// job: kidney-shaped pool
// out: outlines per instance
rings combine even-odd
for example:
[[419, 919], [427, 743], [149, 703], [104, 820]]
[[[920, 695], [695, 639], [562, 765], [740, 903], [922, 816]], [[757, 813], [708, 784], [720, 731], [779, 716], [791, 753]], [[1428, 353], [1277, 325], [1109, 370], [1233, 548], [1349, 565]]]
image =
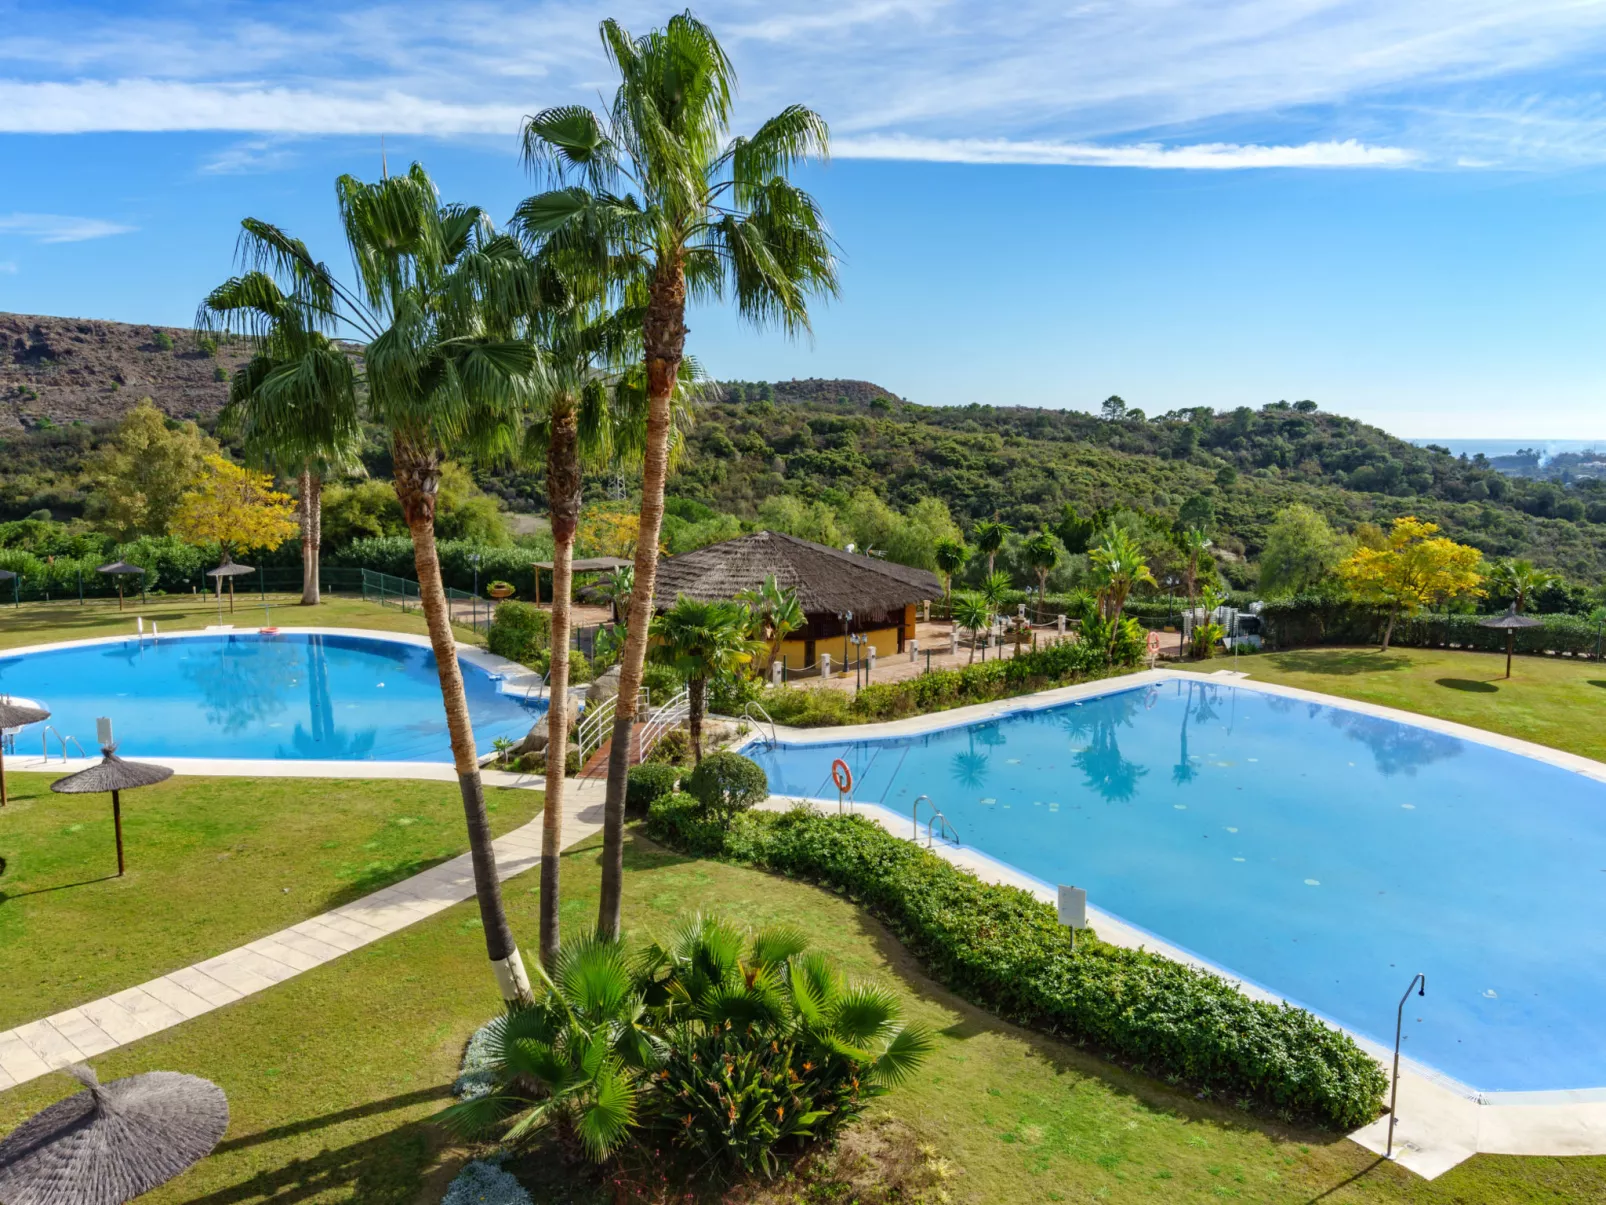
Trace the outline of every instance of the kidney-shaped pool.
[[[0, 657], [0, 692], [38, 700], [52, 711], [51, 726], [76, 738], [92, 756], [96, 716], [110, 717], [124, 756], [449, 762], [451, 755], [434, 655], [427, 646], [380, 638], [288, 632], [276, 634], [237, 633], [107, 642]], [[545, 709], [545, 700], [525, 700], [520, 693], [504, 693], [499, 678], [460, 658], [471, 718], [483, 754], [497, 737], [521, 738]], [[40, 725], [17, 736], [21, 752], [39, 739]]]
[[922, 793], [934, 799], [964, 843], [1044, 881], [1087, 887], [1090, 903], [1380, 1043], [1393, 1045], [1396, 1004], [1414, 972], [1427, 973], [1428, 994], [1406, 1006], [1404, 1053], [1482, 1092], [1606, 1088], [1606, 784], [1549, 763], [1405, 723], [1250, 689], [1180, 679], [912, 737], [839, 744], [791, 744], [754, 752], [778, 794], [835, 799], [828, 768], [837, 755], [853, 768], [856, 798], [905, 814]]

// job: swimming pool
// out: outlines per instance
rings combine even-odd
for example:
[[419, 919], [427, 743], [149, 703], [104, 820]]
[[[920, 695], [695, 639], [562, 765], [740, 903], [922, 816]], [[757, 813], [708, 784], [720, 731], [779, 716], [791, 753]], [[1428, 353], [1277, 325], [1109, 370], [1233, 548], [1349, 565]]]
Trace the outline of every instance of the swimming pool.
[[915, 798], [928, 793], [957, 829], [961, 842], [1044, 881], [1086, 887], [1091, 904], [1379, 1043], [1392, 1046], [1396, 1005], [1413, 973], [1426, 972], [1429, 993], [1406, 1006], [1404, 1054], [1481, 1092], [1606, 1088], [1606, 783], [1535, 759], [1405, 723], [1250, 689], [1181, 678], [918, 736], [748, 751], [768, 771], [774, 793], [834, 799], [829, 763], [839, 755], [854, 769], [855, 797], [907, 815]]
[[[92, 756], [96, 716], [110, 716], [124, 756], [266, 759], [450, 762], [451, 756], [435, 659], [428, 646], [389, 639], [286, 631], [278, 634], [235, 633], [123, 640], [0, 657], [0, 692], [39, 700], [52, 711], [51, 726], [78, 739]], [[545, 710], [545, 702], [501, 691], [499, 679], [467, 660], [459, 659], [480, 752], [490, 752], [495, 737], [521, 738]], [[28, 752], [43, 726], [34, 726], [17, 737], [19, 752]]]

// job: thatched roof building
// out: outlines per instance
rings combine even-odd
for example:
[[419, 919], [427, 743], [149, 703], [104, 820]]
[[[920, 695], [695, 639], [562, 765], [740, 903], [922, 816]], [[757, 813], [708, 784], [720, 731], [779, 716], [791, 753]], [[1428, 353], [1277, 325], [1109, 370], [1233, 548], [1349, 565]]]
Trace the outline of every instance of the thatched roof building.
[[906, 639], [914, 635], [915, 607], [920, 601], [941, 598], [942, 588], [936, 574], [775, 532], [761, 531], [660, 561], [657, 574], [654, 605], [662, 611], [682, 595], [705, 601], [729, 600], [741, 591], [759, 588], [771, 574], [783, 589], [794, 591], [808, 621], [807, 630], [791, 638], [808, 646], [798, 650], [806, 664], [813, 664], [815, 640], [841, 639], [845, 632], [870, 632], [896, 629], [896, 647], [901, 650]]

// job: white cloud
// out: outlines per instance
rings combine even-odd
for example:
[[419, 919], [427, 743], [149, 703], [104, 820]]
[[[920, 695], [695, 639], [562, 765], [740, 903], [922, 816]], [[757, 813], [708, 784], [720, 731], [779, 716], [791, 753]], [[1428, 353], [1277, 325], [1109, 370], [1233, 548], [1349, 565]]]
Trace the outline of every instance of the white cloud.
[[207, 174], [224, 175], [250, 174], [268, 172], [284, 167], [296, 159], [295, 152], [283, 143], [273, 139], [254, 139], [239, 142], [224, 148], [202, 164], [200, 171]]
[[1418, 155], [1403, 148], [1370, 146], [1354, 140], [1304, 143], [1300, 145], [1269, 145], [1214, 143], [1171, 146], [1156, 144], [1102, 145], [997, 139], [923, 139], [894, 135], [838, 139], [832, 153], [841, 158], [892, 159], [982, 164], [1018, 164], [1221, 170], [1286, 167], [1309, 168], [1399, 167], [1416, 162]]
[[41, 243], [59, 243], [83, 241], [131, 232], [135, 227], [99, 219], [47, 214], [11, 213], [0, 215], [0, 236], [9, 234], [30, 237]]

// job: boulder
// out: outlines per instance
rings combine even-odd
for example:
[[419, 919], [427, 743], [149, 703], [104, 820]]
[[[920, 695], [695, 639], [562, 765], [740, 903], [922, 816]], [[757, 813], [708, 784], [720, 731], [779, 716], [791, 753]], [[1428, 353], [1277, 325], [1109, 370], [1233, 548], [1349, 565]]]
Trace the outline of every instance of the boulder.
[[521, 756], [527, 754], [544, 752], [549, 740], [546, 721], [543, 720], [532, 726], [526, 735], [510, 752], [510, 756]]
[[605, 701], [618, 696], [620, 677], [622, 667], [615, 666], [596, 678], [586, 690], [586, 699], [588, 703], [596, 703]]

